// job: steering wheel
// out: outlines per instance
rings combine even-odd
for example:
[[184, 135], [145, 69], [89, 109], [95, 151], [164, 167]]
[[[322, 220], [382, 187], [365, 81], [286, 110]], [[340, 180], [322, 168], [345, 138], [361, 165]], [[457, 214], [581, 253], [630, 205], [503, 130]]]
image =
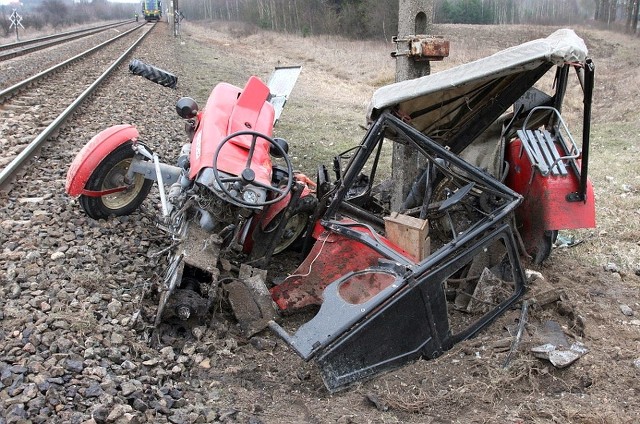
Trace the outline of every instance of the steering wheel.
[[[241, 205], [253, 208], [264, 206], [276, 203], [285, 198], [292, 188], [294, 177], [293, 167], [287, 154], [283, 148], [271, 138], [259, 132], [248, 130], [233, 133], [221, 141], [216, 150], [213, 157], [213, 175], [221, 191], [235, 202]], [[259, 138], [266, 140], [283, 158], [286, 164], [287, 185], [283, 188], [274, 187], [274, 186], [257, 181], [255, 173], [251, 167], [256, 145]], [[218, 171], [218, 159], [223, 146], [231, 140], [244, 135], [251, 135], [252, 139], [247, 158], [245, 168], [239, 176], [232, 176], [221, 178]], [[276, 197], [272, 199], [254, 203], [244, 200], [243, 196], [244, 188], [249, 185], [254, 185], [276, 193]], [[230, 183], [231, 188], [226, 187], [226, 183]]]

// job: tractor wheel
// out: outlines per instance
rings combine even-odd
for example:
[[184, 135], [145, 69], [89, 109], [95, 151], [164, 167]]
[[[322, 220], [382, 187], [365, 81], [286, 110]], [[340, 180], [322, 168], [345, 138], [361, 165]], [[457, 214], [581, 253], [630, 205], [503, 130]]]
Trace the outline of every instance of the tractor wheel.
[[534, 264], [540, 264], [550, 256], [552, 248], [557, 238], [558, 234], [558, 230], [546, 230], [543, 235], [540, 239], [534, 251], [529, 252], [533, 258]]
[[[296, 207], [292, 212], [291, 217], [286, 224], [283, 233], [274, 250], [273, 255], [277, 254], [292, 246], [295, 242], [301, 238], [307, 226], [309, 219], [313, 214], [317, 206], [317, 199], [310, 195], [300, 199]], [[282, 211], [268, 224], [262, 232], [268, 234], [275, 231], [284, 215], [284, 211]]]
[[141, 76], [151, 81], [166, 87], [172, 88], [176, 88], [177, 84], [177, 77], [170, 73], [154, 66], [145, 63], [134, 58], [129, 65], [129, 71], [134, 74]]
[[[80, 196], [79, 203], [89, 217], [96, 219], [105, 219], [111, 216], [119, 216], [128, 215], [135, 211], [142, 203], [148, 194], [153, 184], [153, 180], [147, 180], [140, 174], [135, 174], [134, 178], [127, 190], [98, 197], [92, 197], [84, 195]], [[86, 189], [93, 191], [101, 191], [126, 185], [125, 178], [135, 153], [132, 148], [132, 142], [129, 141], [120, 146], [108, 155], [96, 168], [87, 182]]]

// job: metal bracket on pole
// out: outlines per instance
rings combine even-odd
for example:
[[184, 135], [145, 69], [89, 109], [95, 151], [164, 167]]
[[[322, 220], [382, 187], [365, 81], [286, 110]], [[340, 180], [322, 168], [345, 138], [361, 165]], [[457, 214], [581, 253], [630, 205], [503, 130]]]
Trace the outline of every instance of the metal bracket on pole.
[[449, 56], [450, 41], [441, 36], [416, 35], [405, 37], [393, 37], [393, 41], [396, 45], [396, 51], [391, 53], [391, 57], [406, 56], [410, 57], [415, 60], [432, 61], [440, 61]]

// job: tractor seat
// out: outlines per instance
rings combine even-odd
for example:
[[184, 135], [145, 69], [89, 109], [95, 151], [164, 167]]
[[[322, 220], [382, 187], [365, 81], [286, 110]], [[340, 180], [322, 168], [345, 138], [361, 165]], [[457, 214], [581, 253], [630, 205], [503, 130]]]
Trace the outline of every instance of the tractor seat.
[[537, 167], [544, 176], [551, 174], [555, 176], [564, 176], [568, 175], [567, 168], [556, 147], [556, 139], [548, 130], [518, 130], [517, 134], [522, 143], [530, 161], [533, 166]]

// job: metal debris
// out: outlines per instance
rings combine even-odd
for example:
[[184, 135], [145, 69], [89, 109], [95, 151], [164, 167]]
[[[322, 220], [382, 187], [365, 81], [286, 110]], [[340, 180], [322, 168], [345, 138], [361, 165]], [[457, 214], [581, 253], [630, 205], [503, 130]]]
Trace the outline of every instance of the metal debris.
[[589, 352], [587, 348], [582, 342], [575, 342], [570, 345], [562, 329], [558, 323], [554, 321], [546, 321], [542, 330], [538, 338], [545, 343], [532, 348], [531, 351], [535, 357], [550, 361], [553, 366], [557, 368], [564, 368], [570, 365], [585, 354]]

